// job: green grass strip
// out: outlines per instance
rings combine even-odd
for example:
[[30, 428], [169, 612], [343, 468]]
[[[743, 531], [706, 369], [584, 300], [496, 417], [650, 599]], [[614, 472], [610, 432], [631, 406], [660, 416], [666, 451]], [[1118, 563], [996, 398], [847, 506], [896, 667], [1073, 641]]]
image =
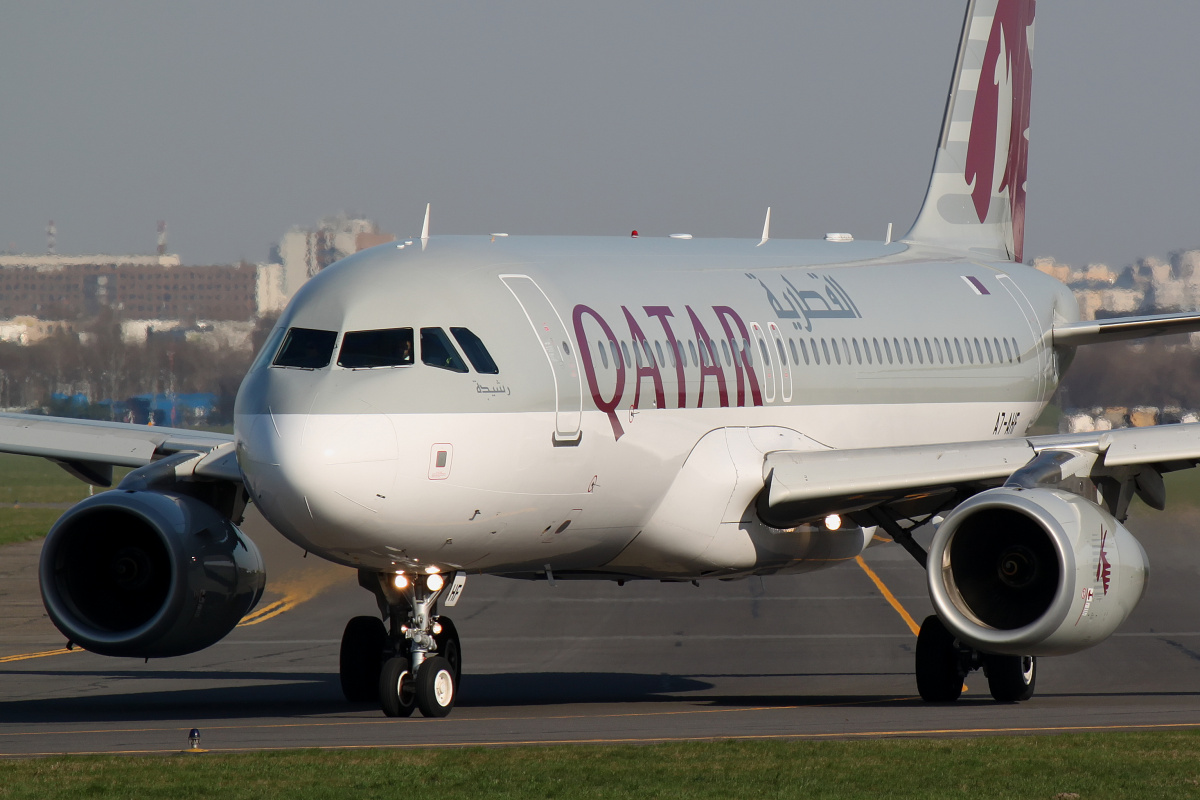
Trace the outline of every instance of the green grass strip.
[[49, 799], [91, 797], [170, 798], [356, 798], [605, 798], [926, 798], [1193, 798], [1200, 795], [1200, 731], [953, 739], [903, 739], [824, 742], [788, 741], [687, 743], [638, 746], [573, 746], [420, 750], [292, 751], [232, 755], [190, 754], [162, 757], [60, 757], [0, 762], [0, 797]]

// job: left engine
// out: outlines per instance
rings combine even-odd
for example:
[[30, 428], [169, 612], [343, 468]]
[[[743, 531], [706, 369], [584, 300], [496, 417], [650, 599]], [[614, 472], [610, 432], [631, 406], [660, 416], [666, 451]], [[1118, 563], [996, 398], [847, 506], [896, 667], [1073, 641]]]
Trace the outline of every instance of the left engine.
[[1102, 642], [1127, 618], [1144, 594], [1148, 568], [1145, 552], [1138, 541], [1104, 509], [1082, 496], [1057, 489], [1041, 488], [1026, 489], [1007, 486], [979, 493], [956, 507], [939, 526], [930, 547], [927, 573], [931, 598], [941, 620], [956, 638], [983, 652], [1013, 655], [1060, 655], [1078, 651]]
[[42, 550], [39, 573], [43, 601], [53, 623], [68, 639], [90, 651], [109, 656], [158, 657], [182, 655], [200, 650], [223, 638], [260, 599], [265, 583], [265, 573], [258, 549], [229, 519], [201, 500], [175, 492], [115, 490], [88, 498], [68, 510], [49, 531]]

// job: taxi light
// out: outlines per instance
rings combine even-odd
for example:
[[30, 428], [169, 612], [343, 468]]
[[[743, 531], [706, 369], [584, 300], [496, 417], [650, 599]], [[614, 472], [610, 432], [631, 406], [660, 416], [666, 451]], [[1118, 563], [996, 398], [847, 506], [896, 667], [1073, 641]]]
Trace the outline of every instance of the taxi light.
[[832, 531], [836, 531], [841, 527], [842, 521], [840, 516], [836, 514], [831, 514], [825, 518], [824, 522], [827, 528]]
[[441, 634], [443, 630], [443, 626], [439, 622], [435, 622], [431, 627], [432, 632], [435, 636]]
[[409, 580], [403, 572], [400, 572], [395, 575], [393, 582], [396, 589], [404, 590], [409, 584]]
[[430, 591], [438, 591], [444, 586], [444, 580], [441, 575], [436, 573], [428, 575], [425, 583]]
[[428, 574], [435, 574], [440, 573], [440, 567], [433, 565], [425, 567], [425, 572]]

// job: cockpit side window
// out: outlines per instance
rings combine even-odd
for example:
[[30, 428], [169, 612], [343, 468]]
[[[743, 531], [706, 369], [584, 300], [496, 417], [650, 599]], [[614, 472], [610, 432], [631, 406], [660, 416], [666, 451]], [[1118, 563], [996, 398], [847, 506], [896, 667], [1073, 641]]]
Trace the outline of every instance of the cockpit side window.
[[328, 366], [337, 337], [338, 332], [294, 327], [289, 330], [280, 349], [273, 362], [273, 366], [307, 369], [320, 369]]
[[343, 337], [342, 345], [338, 357], [338, 365], [345, 368], [358, 369], [405, 366], [413, 364], [413, 328], [397, 328], [346, 332]]
[[468, 329], [463, 327], [451, 327], [450, 331], [461, 347], [476, 372], [484, 374], [498, 374], [499, 370], [485, 346], [478, 336]]
[[442, 328], [420, 328], [421, 359], [424, 364], [454, 372], [463, 373], [468, 372], [468, 368]]

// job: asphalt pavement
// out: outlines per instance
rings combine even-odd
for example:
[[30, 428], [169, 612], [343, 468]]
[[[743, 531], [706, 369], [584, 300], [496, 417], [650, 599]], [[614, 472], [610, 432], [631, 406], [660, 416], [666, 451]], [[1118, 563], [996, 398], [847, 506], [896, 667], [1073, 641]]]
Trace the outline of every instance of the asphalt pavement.
[[931, 612], [922, 570], [894, 544], [870, 548], [863, 559], [815, 574], [692, 584], [582, 582], [532, 583], [471, 576], [458, 607], [450, 613], [462, 637], [464, 673], [457, 706], [447, 719], [388, 719], [376, 707], [343, 701], [337, 675], [339, 637], [350, 616], [375, 613], [375, 603], [350, 571], [304, 554], [254, 515], [244, 527], [265, 553], [269, 592], [244, 624], [215, 646], [190, 656], [146, 662], [68, 650], [42, 609], [35, 576], [40, 542], [0, 547], [0, 756], [65, 753], [166, 753], [187, 749], [189, 729], [199, 728], [205, 750], [458, 746], [572, 742], [637, 743], [671, 740], [963, 735], [1200, 727], [1200, 511], [1160, 514], [1142, 510], [1130, 525], [1150, 554], [1151, 579], [1145, 599], [1115, 637], [1085, 653], [1039, 661], [1037, 696], [1023, 705], [994, 704], [981, 672], [970, 675], [965, 696], [955, 704], [929, 705], [917, 699], [912, 669], [915, 639], [900, 610], [919, 621]]

